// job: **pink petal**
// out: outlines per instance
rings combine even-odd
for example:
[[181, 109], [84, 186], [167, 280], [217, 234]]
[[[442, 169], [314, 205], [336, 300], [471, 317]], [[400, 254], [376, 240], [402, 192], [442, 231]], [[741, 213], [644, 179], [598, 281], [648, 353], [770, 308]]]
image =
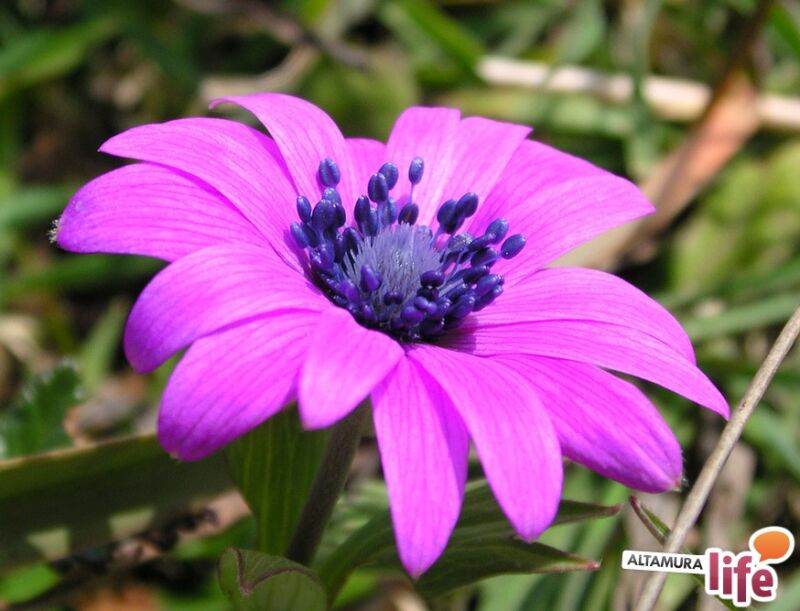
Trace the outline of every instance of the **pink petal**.
[[429, 224], [434, 218], [443, 196], [451, 170], [451, 164], [460, 115], [458, 110], [447, 108], [412, 107], [403, 112], [396, 121], [387, 144], [387, 160], [396, 164], [399, 170], [399, 180], [392, 195], [401, 202], [409, 193], [411, 185], [408, 179], [408, 167], [413, 158], [420, 157], [424, 159], [424, 169], [422, 181], [414, 188], [414, 202], [420, 206], [419, 224]]
[[554, 425], [565, 456], [629, 487], [648, 492], [661, 492], [679, 486], [682, 470], [681, 449], [669, 427], [649, 400], [635, 386], [591, 365], [541, 357], [519, 356], [500, 357], [500, 360], [524, 375], [541, 399]]
[[[376, 140], [361, 138], [353, 138], [345, 140], [353, 166], [355, 190], [357, 194], [366, 194], [368, 182], [371, 175], [377, 172], [387, 160], [386, 145]], [[346, 208], [349, 214], [352, 208], [352, 201]]]
[[494, 189], [478, 212], [470, 227], [473, 234], [479, 235], [494, 218], [506, 218], [510, 223], [510, 234], [525, 234], [528, 244], [517, 257], [498, 266], [506, 276], [507, 283], [511, 286], [582, 243], [614, 227], [651, 213], [655, 210], [635, 185], [624, 179], [604, 171], [583, 160], [538, 142], [525, 141], [517, 150]]
[[479, 197], [479, 202], [483, 203], [498, 181], [514, 153], [532, 130], [526, 126], [500, 122], [480, 117], [469, 117], [460, 121], [455, 138], [452, 156], [451, 170], [442, 199], [457, 199], [468, 192], [475, 192]]
[[526, 354], [552, 357], [588, 363], [629, 374], [658, 384], [706, 407], [727, 418], [729, 414], [727, 402], [713, 384], [697, 367], [674, 348], [634, 328], [609, 323], [574, 320], [547, 320], [488, 326], [478, 326], [468, 318], [460, 333], [453, 334], [447, 343], [453, 348], [483, 356], [503, 354]]
[[239, 123], [220, 119], [194, 118], [140, 126], [113, 137], [99, 149], [110, 154], [166, 165], [198, 178], [218, 191], [264, 234], [273, 248], [291, 265], [300, 270], [294, 243], [290, 241], [288, 228], [295, 216], [295, 192], [279, 159], [275, 143], [255, 130]]
[[322, 311], [313, 332], [310, 347], [300, 375], [299, 390], [301, 419], [306, 428], [313, 429], [327, 427], [345, 416], [357, 406], [394, 367], [403, 355], [403, 350], [395, 340], [380, 332], [367, 329], [358, 324], [349, 312], [341, 308], [333, 307]]
[[126, 355], [133, 366], [140, 371], [147, 371], [156, 367], [176, 352], [198, 338], [227, 326], [272, 312], [291, 310], [319, 311], [332, 305], [304, 277], [288, 267], [270, 250], [244, 244], [236, 245], [231, 244], [211, 247], [191, 254], [171, 264], [154, 278], [139, 296], [128, 319], [124, 339]]
[[695, 362], [694, 350], [688, 337], [678, 321], [663, 307], [637, 288], [617, 277], [600, 271], [578, 268], [555, 268], [542, 270], [528, 277], [502, 295], [495, 304], [475, 314], [475, 320], [480, 326], [542, 320], [576, 320], [606, 322], [628, 326], [650, 335], [673, 347], [691, 363]]
[[195, 460], [205, 457], [265, 421], [294, 399], [296, 375], [308, 343], [308, 333], [317, 314], [305, 312], [294, 312], [257, 320], [198, 340], [187, 352], [174, 371], [163, 394], [158, 423], [158, 437], [165, 449], [183, 460]]
[[221, 98], [210, 102], [212, 108], [222, 103], [231, 103], [239, 105], [254, 114], [270, 133], [277, 145], [295, 184], [297, 194], [305, 195], [313, 202], [317, 201], [323, 190], [318, 180], [319, 162], [328, 157], [337, 163], [341, 173], [341, 182], [337, 187], [344, 203], [349, 206], [353, 204], [357, 195], [352, 166], [344, 138], [335, 123], [323, 110], [300, 98], [278, 93], [258, 93], [251, 95]]
[[563, 474], [559, 443], [547, 413], [525, 380], [510, 368], [494, 361], [448, 350], [435, 346], [418, 344], [408, 351], [409, 358], [430, 374], [448, 395], [463, 419], [475, 445], [488, 481], [501, 507], [519, 534], [528, 541], [535, 539], [552, 522], [558, 508]]
[[100, 176], [83, 187], [72, 199], [60, 219], [57, 228], [57, 242], [65, 249], [77, 252], [104, 252], [153, 256], [171, 261], [208, 246], [227, 243], [267, 244], [264, 238], [228, 201], [204, 184], [188, 176], [159, 165], [141, 163], [123, 167]]
[[459, 516], [465, 485], [469, 441], [463, 423], [447, 397], [425, 373], [403, 356], [392, 372], [373, 391], [373, 417], [388, 494], [399, 556], [404, 566], [414, 578], [428, 569], [442, 553]]

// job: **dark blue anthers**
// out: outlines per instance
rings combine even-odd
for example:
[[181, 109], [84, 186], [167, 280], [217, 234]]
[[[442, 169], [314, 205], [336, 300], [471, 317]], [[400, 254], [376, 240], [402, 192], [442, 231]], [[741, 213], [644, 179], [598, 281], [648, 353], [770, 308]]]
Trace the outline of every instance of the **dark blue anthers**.
[[415, 157], [411, 162], [409, 168], [408, 174], [408, 178], [412, 185], [418, 184], [421, 180], [423, 174], [424, 168], [424, 163], [421, 157]]
[[320, 163], [318, 172], [320, 181], [323, 186], [333, 188], [340, 182], [340, 172], [337, 165], [331, 159], [327, 158], [321, 161]]
[[511, 259], [525, 246], [525, 237], [519, 234], [508, 237], [509, 223], [504, 219], [496, 219], [489, 224], [484, 234], [479, 236], [456, 232], [478, 209], [478, 195], [470, 192], [441, 204], [436, 216], [439, 225], [435, 233], [429, 227], [416, 225], [420, 209], [413, 199], [414, 188], [423, 179], [424, 161], [418, 157], [412, 160], [407, 171], [412, 193], [400, 209], [390, 193], [398, 182], [399, 170], [394, 164], [386, 162], [368, 179], [367, 194], [358, 197], [353, 209], [354, 224], [346, 226], [346, 213], [337, 187], [342, 176], [334, 160], [327, 158], [319, 163], [318, 178], [323, 188], [322, 198], [313, 207], [306, 197], [298, 196], [296, 204], [299, 223], [291, 224], [290, 231], [300, 249], [308, 250], [310, 270], [315, 282], [335, 304], [347, 309], [362, 325], [382, 331], [403, 341], [431, 341], [461, 324], [470, 313], [485, 308], [503, 292], [504, 277], [490, 271], [500, 257]]

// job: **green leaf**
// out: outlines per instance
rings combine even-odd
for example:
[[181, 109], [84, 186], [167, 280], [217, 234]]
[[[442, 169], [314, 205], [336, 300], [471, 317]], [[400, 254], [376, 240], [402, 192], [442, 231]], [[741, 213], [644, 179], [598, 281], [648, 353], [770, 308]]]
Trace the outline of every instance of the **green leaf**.
[[160, 261], [145, 257], [102, 255], [80, 255], [66, 258], [38, 271], [26, 271], [5, 280], [0, 290], [0, 300], [16, 298], [31, 292], [41, 291], [106, 290], [123, 287], [129, 288], [132, 281], [140, 281], [160, 270], [165, 264]]
[[129, 307], [123, 300], [117, 299], [112, 302], [93, 328], [81, 347], [78, 359], [79, 359], [81, 376], [88, 393], [100, 386], [103, 381], [109, 374], [113, 365], [113, 361], [118, 351]]
[[54, 569], [44, 564], [38, 564], [19, 569], [8, 574], [0, 576], [0, 600], [7, 604], [12, 603], [22, 603], [41, 594], [59, 583], [60, 575]]
[[495, 12], [478, 16], [476, 25], [482, 32], [482, 38], [496, 41], [491, 51], [494, 54], [511, 57], [520, 55], [535, 45], [537, 40], [547, 29], [552, 27], [554, 22], [560, 13], [559, 8], [555, 3], [508, 3], [498, 4]]
[[73, 448], [0, 462], [0, 573], [19, 565], [41, 559], [52, 560], [89, 548], [101, 546], [149, 529], [162, 527], [186, 512], [230, 489], [232, 485], [224, 461], [220, 455], [193, 463], [178, 463], [161, 449], [154, 434], [121, 438], [89, 447]]
[[706, 284], [700, 290], [667, 293], [652, 295], [656, 300], [669, 309], [676, 309], [695, 305], [700, 301], [709, 297], [727, 299], [738, 302], [753, 301], [773, 293], [793, 290], [800, 285], [800, 260], [793, 260], [766, 271], [740, 273], [737, 277], [728, 278], [723, 284]]
[[781, 3], [777, 3], [771, 8], [770, 15], [770, 24], [784, 41], [796, 56], [800, 59], [800, 13], [797, 9], [796, 3], [792, 5]]
[[[530, 609], [546, 609], [554, 611], [572, 611], [576, 609], [606, 609], [606, 604], [590, 604], [597, 594], [596, 585], [610, 575], [612, 580], [618, 583], [620, 570], [612, 559], [616, 551], [624, 525], [618, 520], [591, 520], [549, 529], [543, 533], [540, 542], [591, 558], [603, 558], [603, 566], [596, 572], [583, 571], [554, 574], [504, 575], [480, 583], [481, 611], [492, 611], [496, 609], [507, 609], [511, 611], [526, 611]], [[602, 504], [615, 505], [627, 499], [627, 489], [615, 482], [601, 479], [590, 471], [571, 464], [566, 469], [563, 494], [568, 496], [579, 495], [583, 498], [595, 499]], [[498, 597], [498, 589], [503, 595]]]
[[335, 120], [344, 133], [356, 133], [385, 139], [395, 119], [405, 108], [414, 104], [419, 96], [413, 79], [413, 75], [406, 62], [392, 54], [375, 50], [370, 53], [368, 65], [357, 69], [332, 61], [321, 61], [306, 80], [300, 92], [303, 96], [324, 108]]
[[800, 480], [800, 449], [797, 444], [797, 439], [788, 418], [781, 418], [763, 405], [752, 413], [743, 432], [744, 439], [761, 450], [766, 460], [777, 463], [778, 468], [783, 468], [796, 480]]
[[0, 230], [9, 229], [19, 229], [34, 225], [48, 222], [55, 218], [64, 208], [71, 195], [75, 193], [75, 187], [71, 185], [64, 186], [30, 186], [19, 189], [0, 199]]
[[721, 174], [716, 186], [704, 197], [701, 205], [675, 235], [670, 254], [669, 269], [676, 288], [681, 291], [696, 292], [713, 285], [728, 285], [734, 278], [740, 286], [746, 275], [769, 272], [790, 261], [797, 248], [796, 236], [800, 228], [800, 185], [796, 179], [796, 169], [800, 160], [800, 143], [791, 141], [779, 148], [763, 161], [745, 157], [733, 163]]
[[7, 458], [39, 452], [69, 445], [71, 442], [62, 425], [63, 420], [69, 408], [79, 402], [81, 391], [80, 379], [74, 365], [64, 362], [36, 377], [27, 384], [11, 407], [0, 412], [0, 458]]
[[[403, 23], [411, 24], [422, 32], [443, 52], [463, 68], [468, 73], [473, 74], [477, 63], [483, 53], [482, 45], [472, 34], [462, 28], [460, 24], [426, 0], [400, 0], [396, 2], [384, 3], [381, 8], [381, 15], [389, 27], [402, 27]], [[400, 19], [396, 18], [401, 15]]]
[[325, 431], [305, 431], [301, 428], [295, 409], [285, 409], [269, 419], [263, 424], [227, 447], [226, 454], [231, 476], [247, 502], [256, 519], [258, 526], [258, 546], [260, 551], [275, 554], [284, 553], [302, 509], [320, 462], [326, 439]]
[[569, 14], [568, 19], [562, 31], [555, 49], [557, 64], [582, 62], [604, 42], [606, 31], [606, 21], [602, 5], [598, 0], [585, 0], [576, 4]]
[[599, 563], [538, 543], [526, 543], [509, 535], [502, 537], [495, 535], [486, 535], [461, 544], [451, 544], [438, 562], [417, 581], [416, 587], [422, 595], [429, 599], [438, 597], [458, 588], [474, 583], [482, 579], [500, 574], [543, 573], [558, 573], [570, 571], [595, 570], [599, 567]]
[[[593, 562], [538, 543], [526, 544], [517, 538], [507, 519], [498, 506], [491, 491], [485, 483], [469, 485], [465, 496], [461, 516], [444, 553], [434, 566], [416, 584], [424, 594], [431, 597], [438, 596], [450, 590], [489, 576], [512, 572], [548, 572], [597, 568]], [[389, 512], [384, 511], [374, 517], [333, 551], [318, 567], [318, 572], [329, 594], [333, 599], [352, 570], [367, 564], [399, 567]], [[553, 525], [613, 515], [619, 511], [618, 505], [610, 507], [571, 501], [562, 501]]]
[[800, 303], [800, 291], [786, 294], [775, 294], [755, 302], [734, 306], [718, 314], [708, 317], [693, 317], [685, 320], [684, 327], [687, 333], [693, 341], [700, 341], [715, 337], [728, 336], [782, 322], [789, 318]]
[[27, 32], [8, 42], [0, 53], [0, 98], [18, 89], [36, 84], [61, 75], [73, 69], [81, 63], [89, 50], [114, 35], [120, 25], [107, 17], [81, 22], [73, 26], [62, 26], [57, 29], [45, 28]]
[[284, 611], [292, 609], [307, 611], [323, 611], [327, 608], [325, 593], [318, 579], [310, 569], [281, 557], [272, 556], [253, 551], [230, 548], [223, 555], [220, 562], [220, 584], [222, 589], [233, 603], [235, 609], [242, 611]]

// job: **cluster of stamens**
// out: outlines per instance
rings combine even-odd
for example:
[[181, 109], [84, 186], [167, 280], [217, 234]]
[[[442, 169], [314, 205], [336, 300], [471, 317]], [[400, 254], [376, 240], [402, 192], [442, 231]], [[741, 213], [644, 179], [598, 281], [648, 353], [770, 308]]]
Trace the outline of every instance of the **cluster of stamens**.
[[404, 341], [433, 340], [448, 330], [459, 326], [470, 313], [485, 308], [503, 292], [503, 277], [490, 271], [499, 258], [510, 259], [522, 250], [526, 239], [519, 234], [506, 237], [509, 226], [505, 219], [496, 219], [477, 237], [457, 231], [478, 208], [478, 196], [470, 192], [460, 198], [445, 201], [437, 211], [438, 228], [435, 233], [428, 227], [416, 225], [420, 210], [413, 198], [414, 188], [422, 178], [425, 163], [418, 156], [409, 164], [408, 177], [412, 186], [408, 201], [401, 206], [389, 195], [399, 178], [398, 168], [387, 162], [369, 179], [367, 194], [358, 198], [353, 209], [354, 225], [346, 226], [347, 217], [337, 186], [340, 180], [340, 171], [332, 159], [322, 159], [319, 168], [319, 179], [324, 189], [320, 200], [314, 207], [304, 195], [297, 198], [297, 211], [300, 222], [292, 224], [290, 230], [298, 245], [308, 251], [311, 274], [315, 282], [335, 304], [348, 310], [364, 326], [380, 330]]

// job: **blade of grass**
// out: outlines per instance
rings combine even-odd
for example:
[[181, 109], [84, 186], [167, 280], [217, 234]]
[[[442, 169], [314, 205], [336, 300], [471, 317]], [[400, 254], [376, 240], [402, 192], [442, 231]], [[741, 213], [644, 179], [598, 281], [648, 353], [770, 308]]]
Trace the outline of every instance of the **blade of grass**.
[[187, 511], [231, 488], [226, 466], [221, 455], [194, 463], [178, 463], [161, 449], [154, 434], [122, 438], [92, 446], [62, 450], [0, 462], [0, 573], [16, 566], [42, 559], [57, 559], [81, 550], [104, 545], [142, 531], [162, 526]]

